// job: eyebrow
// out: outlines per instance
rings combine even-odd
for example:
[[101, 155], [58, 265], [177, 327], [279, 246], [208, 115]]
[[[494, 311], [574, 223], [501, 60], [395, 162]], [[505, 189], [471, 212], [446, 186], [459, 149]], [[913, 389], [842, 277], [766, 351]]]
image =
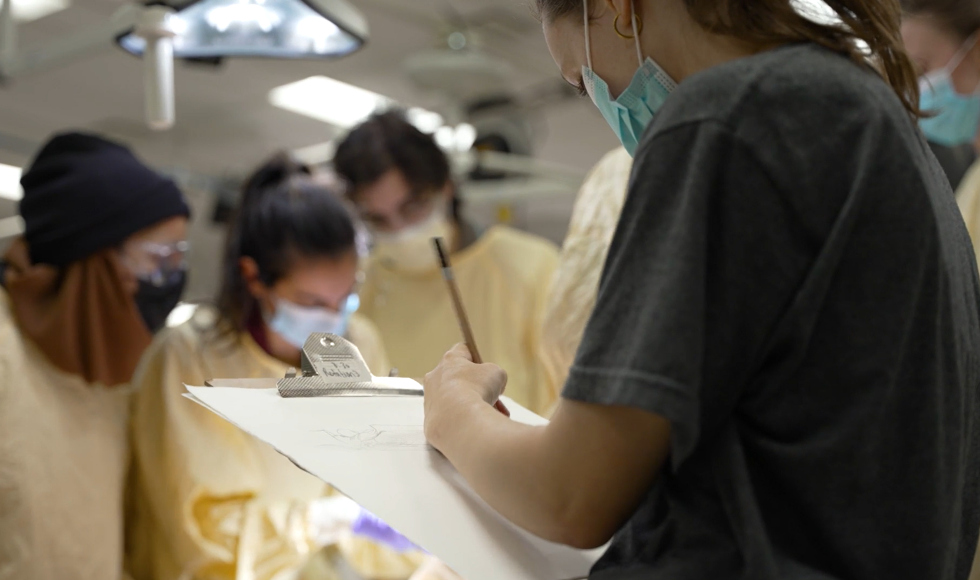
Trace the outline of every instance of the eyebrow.
[[326, 301], [325, 301], [318, 295], [299, 290], [297, 293], [298, 297], [305, 302], [311, 303], [317, 306], [326, 305]]

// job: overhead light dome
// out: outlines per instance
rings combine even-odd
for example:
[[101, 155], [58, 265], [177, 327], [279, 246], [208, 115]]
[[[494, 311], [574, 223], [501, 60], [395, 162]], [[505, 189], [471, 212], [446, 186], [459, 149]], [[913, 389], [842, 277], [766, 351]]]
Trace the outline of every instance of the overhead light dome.
[[[314, 58], [341, 56], [355, 51], [363, 45], [368, 35], [367, 22], [359, 12], [343, 0], [199, 0], [176, 8], [176, 12], [169, 15], [166, 25], [172, 33], [173, 53], [175, 58], [200, 59], [230, 57]], [[147, 42], [135, 29], [118, 38], [119, 46], [134, 55], [143, 56]]]

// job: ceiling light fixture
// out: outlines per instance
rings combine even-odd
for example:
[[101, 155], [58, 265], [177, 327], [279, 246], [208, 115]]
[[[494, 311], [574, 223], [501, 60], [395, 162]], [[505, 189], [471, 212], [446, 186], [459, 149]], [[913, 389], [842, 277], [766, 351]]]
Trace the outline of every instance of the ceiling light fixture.
[[10, 0], [0, 5], [0, 81], [60, 66], [114, 40], [129, 53], [145, 58], [144, 75], [147, 125], [156, 130], [170, 129], [174, 122], [173, 58], [208, 59], [243, 56], [287, 59], [340, 57], [358, 50], [367, 40], [369, 33], [367, 19], [347, 0], [190, 0], [175, 8], [154, 0], [144, 6], [141, 2], [123, 5], [105, 23], [43, 44], [29, 51], [20, 50], [17, 43], [14, 2], [66, 2], [70, 0]]
[[[359, 49], [367, 39], [368, 31], [366, 20], [345, 0], [198, 0], [169, 15], [167, 25], [175, 34], [172, 41], [174, 58], [217, 58], [231, 56], [285, 58], [289, 59], [335, 57], [346, 55]], [[122, 48], [135, 55], [141, 55], [145, 52], [147, 39], [140, 34], [137, 26], [123, 35], [117, 40]]]
[[19, 201], [23, 196], [23, 191], [20, 184], [20, 180], [22, 173], [21, 168], [4, 164], [0, 164], [0, 198], [3, 198], [15, 201]]
[[380, 94], [324, 76], [315, 76], [274, 88], [269, 94], [269, 102], [274, 106], [316, 119], [344, 129], [349, 129], [361, 122], [377, 110], [389, 107], [393, 104], [392, 100]]
[[[63, 10], [69, 7], [70, 3], [68, 0], [14, 0], [12, 6], [14, 19], [19, 22], [28, 22], [36, 20]], [[1, 7], [5, 0], [0, 0]]]

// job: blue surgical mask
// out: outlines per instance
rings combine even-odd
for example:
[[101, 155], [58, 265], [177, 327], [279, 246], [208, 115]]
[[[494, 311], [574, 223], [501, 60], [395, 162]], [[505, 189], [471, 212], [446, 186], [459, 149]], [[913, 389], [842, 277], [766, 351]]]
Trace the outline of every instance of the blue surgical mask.
[[635, 41], [638, 61], [640, 65], [626, 90], [614, 100], [611, 95], [607, 83], [593, 71], [589, 27], [588, 0], [583, 0], [585, 14], [584, 21], [587, 65], [583, 66], [582, 75], [584, 87], [600, 112], [631, 156], [633, 156], [645, 129], [677, 84], [664, 70], [651, 59], [642, 57], [635, 11], [632, 18], [632, 28]]
[[346, 333], [350, 317], [357, 309], [359, 305], [359, 300], [357, 294], [352, 294], [346, 300], [340, 312], [318, 307], [303, 307], [283, 299], [277, 299], [275, 303], [275, 313], [271, 316], [267, 316], [267, 323], [270, 329], [281, 336], [292, 345], [298, 348], [303, 348], [310, 335], [314, 333], [330, 333], [342, 336]]
[[976, 36], [970, 38], [944, 68], [931, 72], [920, 79], [920, 107], [923, 111], [938, 113], [934, 116], [921, 118], [919, 122], [923, 132], [929, 140], [947, 146], [953, 146], [975, 142], [980, 126], [980, 85], [971, 95], [962, 95], [956, 92], [952, 80], [953, 73], [976, 43]]

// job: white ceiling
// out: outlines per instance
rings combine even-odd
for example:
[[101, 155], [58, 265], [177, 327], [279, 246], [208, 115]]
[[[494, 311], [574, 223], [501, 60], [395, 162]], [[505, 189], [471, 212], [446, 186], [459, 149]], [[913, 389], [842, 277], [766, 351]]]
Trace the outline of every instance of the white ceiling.
[[[272, 107], [266, 100], [270, 88], [320, 73], [388, 96], [410, 105], [419, 105], [438, 110], [441, 103], [434, 96], [417, 93], [403, 73], [402, 63], [408, 55], [437, 46], [448, 32], [444, 18], [451, 9], [478, 24], [477, 40], [486, 52], [509, 61], [516, 70], [514, 82], [520, 92], [559, 78], [526, 0], [354, 0], [369, 20], [372, 38], [364, 50], [336, 61], [227, 60], [220, 68], [183, 64], [176, 66], [176, 126], [170, 132], [154, 133], [143, 126], [142, 62], [111, 45], [58, 70], [18, 79], [0, 87], [0, 132], [37, 142], [55, 131], [73, 127], [98, 130], [126, 141], [151, 162], [159, 166], [178, 167], [214, 175], [243, 171], [275, 149], [301, 147], [325, 141], [335, 136], [335, 129], [324, 123]], [[586, 99], [551, 104], [538, 121], [537, 153], [541, 158], [585, 168], [614, 146], [614, 138]], [[34, 45], [104, 21], [122, 4], [117, 0], [76, 0], [69, 9], [21, 26], [21, 46]], [[25, 163], [24, 155], [0, 150], [0, 162]]]
[[[515, 69], [514, 88], [522, 95], [560, 79], [526, 0], [353, 0], [370, 22], [371, 38], [364, 50], [336, 61], [227, 60], [219, 69], [179, 63], [176, 68], [176, 125], [171, 131], [158, 133], [146, 129], [143, 122], [142, 62], [110, 44], [62, 68], [0, 85], [0, 163], [27, 165], [34, 146], [54, 132], [72, 128], [95, 130], [128, 143], [146, 160], [159, 168], [180, 169], [213, 176], [242, 173], [277, 149], [311, 146], [334, 138], [338, 131], [330, 125], [268, 105], [267, 96], [271, 88], [313, 75], [329, 76], [385, 95], [403, 103], [439, 111], [442, 103], [436, 96], [418, 93], [406, 77], [401, 63], [415, 52], [441, 46], [450, 31], [444, 20], [451, 10], [474, 23], [472, 39], [487, 53], [507, 61]], [[557, 100], [539, 110], [533, 119], [537, 157], [574, 167], [582, 173], [616, 144], [615, 137], [587, 99]], [[496, 203], [471, 202], [466, 213], [478, 223], [487, 224], [508, 213], [515, 225], [560, 242], [566, 229], [575, 192], [571, 189], [564, 195], [510, 204], [504, 213]], [[193, 247], [190, 298], [205, 299], [216, 290], [223, 231], [210, 223], [211, 195], [189, 188], [188, 193], [197, 213], [191, 236]], [[104, 22], [121, 4], [120, 0], [75, 0], [71, 8], [19, 27], [21, 46], [29, 47]], [[0, 218], [15, 214], [16, 204], [0, 199]]]

